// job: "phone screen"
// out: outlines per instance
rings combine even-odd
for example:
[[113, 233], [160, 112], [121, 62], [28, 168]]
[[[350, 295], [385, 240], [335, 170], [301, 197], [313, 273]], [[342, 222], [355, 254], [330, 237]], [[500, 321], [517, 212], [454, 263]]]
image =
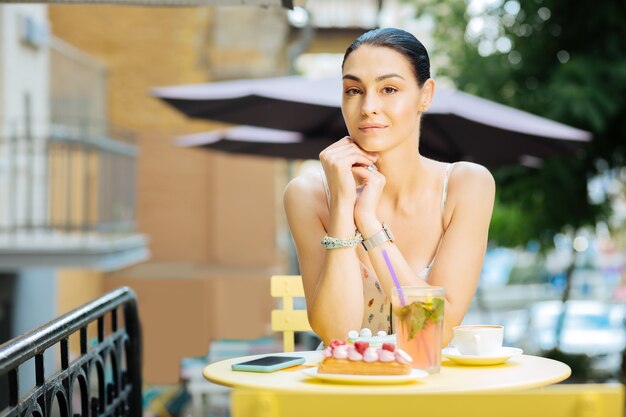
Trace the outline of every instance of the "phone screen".
[[299, 357], [274, 356], [267, 356], [261, 358], [250, 361], [239, 363], [238, 365], [266, 366], [271, 366], [283, 363], [289, 362], [300, 359]]
[[259, 358], [253, 360], [232, 365], [231, 368], [234, 371], [265, 372], [273, 372], [282, 369], [302, 364], [306, 361], [303, 357], [272, 356], [267, 356]]

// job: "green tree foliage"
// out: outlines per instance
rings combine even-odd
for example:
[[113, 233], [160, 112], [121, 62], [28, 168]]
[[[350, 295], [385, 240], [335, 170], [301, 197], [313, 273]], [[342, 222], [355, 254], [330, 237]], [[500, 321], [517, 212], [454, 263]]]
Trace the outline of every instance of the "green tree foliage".
[[626, 150], [626, 2], [614, 0], [593, 4], [571, 2], [567, 0], [492, 1], [436, 0], [421, 0], [417, 3], [419, 16], [431, 16], [435, 19], [434, 46], [430, 51], [439, 77], [449, 78], [461, 90], [592, 132], [595, 139], [575, 155], [545, 161], [541, 169], [533, 169], [520, 166], [497, 169], [494, 173], [498, 187], [496, 207], [492, 223], [491, 238], [500, 244], [515, 245], [537, 238], [545, 242], [566, 225], [577, 227], [593, 222], [607, 213], [604, 208], [590, 204], [587, 195], [587, 179], [607, 167], [623, 165]]

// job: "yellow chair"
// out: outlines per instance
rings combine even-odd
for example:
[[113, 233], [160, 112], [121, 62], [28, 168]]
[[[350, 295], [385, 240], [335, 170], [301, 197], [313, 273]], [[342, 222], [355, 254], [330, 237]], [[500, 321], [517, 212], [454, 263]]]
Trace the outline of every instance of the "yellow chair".
[[309, 324], [306, 310], [293, 310], [293, 297], [304, 297], [304, 291], [301, 276], [297, 275], [279, 275], [271, 277], [271, 296], [277, 298], [282, 298], [282, 310], [273, 310], [271, 317], [271, 326], [273, 331], [278, 331], [283, 332], [284, 352], [293, 352], [295, 348], [294, 343], [294, 331], [312, 331], [310, 324]]
[[393, 389], [384, 394], [342, 394], [340, 390], [326, 394], [310, 394], [285, 391], [271, 391], [243, 389], [235, 389], [231, 395], [232, 417], [268, 417], [373, 416], [377, 417], [386, 416], [400, 417], [404, 416], [471, 417], [624, 417], [624, 387], [620, 384], [593, 384], [575, 385], [563, 384], [539, 389], [490, 393], [407, 395], [393, 395]]

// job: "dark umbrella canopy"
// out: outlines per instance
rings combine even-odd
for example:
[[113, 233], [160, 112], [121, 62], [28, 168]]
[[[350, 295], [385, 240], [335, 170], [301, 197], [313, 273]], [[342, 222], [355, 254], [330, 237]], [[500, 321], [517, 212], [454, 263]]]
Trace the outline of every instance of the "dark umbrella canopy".
[[210, 131], [181, 136], [176, 138], [176, 145], [183, 147], [198, 147], [230, 153], [292, 159], [316, 159], [321, 150], [333, 142], [328, 140], [307, 140], [304, 135], [298, 132], [287, 131], [249, 126], [239, 126], [231, 128]]
[[[225, 138], [203, 146], [234, 152], [293, 158], [315, 158], [323, 148], [347, 134], [340, 107], [342, 90], [340, 77], [310, 79], [298, 76], [240, 80], [186, 86], [154, 88], [152, 93], [190, 117], [297, 132], [302, 135], [297, 142], [280, 144], [243, 138]], [[591, 135], [587, 132], [471, 95], [437, 86], [431, 109], [423, 116], [420, 149], [424, 155], [443, 161], [470, 160], [489, 166], [524, 163], [534, 165], [544, 157], [573, 152], [583, 142], [590, 140]]]
[[305, 133], [312, 136], [318, 133], [333, 137], [340, 135], [339, 139], [347, 133], [341, 113], [341, 80], [334, 78], [309, 79], [297, 76], [225, 81], [216, 83], [157, 88], [153, 89], [153, 94], [190, 117], [215, 120], [223, 122]]

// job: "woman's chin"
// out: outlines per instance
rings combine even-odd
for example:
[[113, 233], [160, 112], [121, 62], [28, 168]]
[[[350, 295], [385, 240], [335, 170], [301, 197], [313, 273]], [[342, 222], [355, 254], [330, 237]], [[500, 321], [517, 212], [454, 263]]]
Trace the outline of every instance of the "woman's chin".
[[379, 152], [385, 150], [388, 145], [388, 141], [383, 138], [354, 138], [355, 142], [359, 147], [365, 151], [374, 153]]

